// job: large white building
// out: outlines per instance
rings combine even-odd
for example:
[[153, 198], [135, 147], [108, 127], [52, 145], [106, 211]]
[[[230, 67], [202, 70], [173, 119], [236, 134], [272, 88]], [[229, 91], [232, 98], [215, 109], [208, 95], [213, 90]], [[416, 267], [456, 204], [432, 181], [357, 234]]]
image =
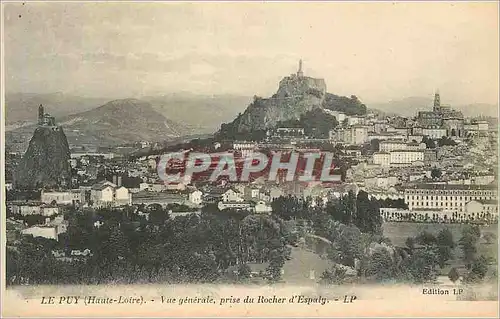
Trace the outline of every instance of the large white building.
[[238, 151], [241, 152], [242, 156], [245, 157], [252, 154], [257, 148], [257, 144], [255, 142], [243, 141], [235, 141], [233, 144], [233, 149]]
[[395, 132], [381, 132], [379, 133], [369, 133], [368, 136], [368, 141], [372, 142], [371, 141], [376, 139], [380, 141], [385, 140], [397, 140], [406, 141], [408, 138], [408, 136]]
[[445, 128], [422, 128], [422, 135], [427, 136], [432, 139], [440, 139], [443, 137], [447, 136], [447, 132]]
[[424, 152], [422, 151], [408, 150], [396, 150], [398, 151], [394, 151], [390, 152], [390, 161], [391, 165], [410, 165], [416, 162], [423, 162], [424, 158]]
[[406, 142], [399, 140], [385, 140], [379, 142], [379, 150], [383, 152], [388, 152], [396, 150], [406, 150], [407, 146]]
[[383, 167], [389, 167], [391, 163], [390, 161], [391, 157], [389, 152], [377, 152], [373, 154], [373, 163], [377, 165], [381, 165]]
[[361, 125], [365, 124], [365, 117], [361, 116], [353, 115], [345, 117], [347, 118], [347, 122], [348, 126]]
[[231, 188], [227, 190], [222, 194], [221, 198], [223, 202], [242, 202], [244, 201], [243, 194], [237, 190], [232, 188]]
[[405, 202], [408, 206], [409, 210], [420, 209], [440, 209], [457, 212], [464, 212], [466, 204], [472, 201], [497, 201], [497, 192], [496, 185], [460, 185], [438, 184], [420, 184], [405, 189]]
[[337, 131], [330, 131], [330, 139], [347, 144], [356, 145], [360, 145], [368, 142], [368, 127], [361, 125], [354, 125], [350, 127], [338, 129]]
[[415, 165], [419, 163], [423, 163], [424, 159], [424, 150], [394, 150], [390, 151], [375, 152], [372, 156], [373, 164], [382, 166], [383, 167], [387, 167], [406, 166]]

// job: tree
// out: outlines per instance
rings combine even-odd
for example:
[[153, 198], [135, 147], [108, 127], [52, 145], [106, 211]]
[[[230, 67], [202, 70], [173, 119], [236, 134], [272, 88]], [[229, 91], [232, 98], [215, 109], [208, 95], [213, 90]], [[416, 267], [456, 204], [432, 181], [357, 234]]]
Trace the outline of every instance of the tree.
[[412, 251], [415, 247], [415, 239], [412, 237], [408, 237], [405, 242], [405, 245]]
[[431, 233], [427, 231], [423, 231], [422, 233], [415, 238], [416, 242], [421, 245], [430, 246], [435, 245], [437, 242], [437, 238]]
[[441, 177], [442, 176], [442, 172], [441, 170], [437, 168], [433, 168], [431, 171], [431, 176], [433, 179], [437, 179]]
[[438, 145], [439, 147], [446, 146], [454, 146], [458, 144], [452, 139], [448, 137], [443, 136], [444, 137], [440, 137], [442, 138], [438, 140]]
[[242, 280], [250, 278], [251, 274], [251, 270], [250, 267], [246, 264], [240, 264], [237, 271], [239, 280]]
[[445, 265], [445, 262], [449, 260], [452, 256], [452, 251], [455, 246], [455, 242], [453, 240], [453, 236], [451, 232], [447, 227], [439, 232], [437, 238], [436, 237], [438, 247], [439, 263], [439, 264], [442, 269]]
[[459, 246], [461, 247], [463, 254], [463, 258], [468, 268], [470, 267], [471, 263], [475, 258], [475, 255], [477, 251], [476, 244], [480, 237], [480, 230], [478, 226], [465, 225], [462, 231], [462, 236], [459, 241]]
[[380, 206], [377, 200], [368, 198], [368, 194], [364, 191], [360, 191], [357, 196], [356, 201], [356, 207], [355, 211], [354, 224], [364, 233], [380, 233], [381, 231], [382, 220], [379, 211]]
[[448, 278], [454, 283], [455, 282], [459, 279], [460, 276], [456, 268], [454, 267], [452, 267], [448, 274]]
[[329, 258], [338, 263], [351, 267], [355, 267], [355, 259], [360, 259], [363, 255], [363, 249], [362, 234], [358, 228], [354, 226], [347, 226], [340, 224], [339, 226], [338, 235], [331, 239], [333, 242], [329, 254]]
[[485, 276], [488, 270], [488, 259], [484, 256], [482, 255], [478, 258], [477, 258], [472, 262], [470, 271], [467, 276], [466, 279], [467, 282], [477, 282], [483, 279]]
[[169, 219], [169, 214], [167, 210], [163, 209], [163, 207], [159, 204], [151, 204], [147, 206], [147, 211], [149, 214], [149, 219], [152, 224], [158, 225], [162, 225], [166, 222], [165, 221]]
[[370, 142], [370, 150], [375, 151], [379, 151], [380, 147], [380, 143], [379, 139], [372, 139]]
[[366, 275], [373, 278], [378, 281], [382, 281], [394, 278], [394, 270], [393, 261], [390, 253], [385, 247], [380, 247], [375, 250], [370, 257], [367, 271]]
[[491, 232], [486, 232], [483, 237], [487, 245], [488, 244], [493, 244], [495, 243], [497, 238], [495, 234]]
[[325, 270], [322, 274], [320, 278], [322, 283], [329, 284], [341, 284], [344, 282], [346, 275], [347, 269], [338, 265], [334, 265], [330, 270]]
[[423, 136], [422, 140], [423, 141], [421, 142], [426, 144], [426, 148], [431, 149], [432, 149], [436, 148], [436, 144], [435, 144], [434, 140], [431, 139], [427, 136]]
[[438, 263], [438, 259], [435, 252], [432, 248], [428, 247], [424, 249], [416, 250], [411, 257], [407, 259], [401, 268], [405, 269], [408, 273], [413, 281], [417, 283], [420, 283], [432, 281], [437, 277], [436, 267]]
[[343, 112], [347, 115], [364, 115], [367, 111], [367, 107], [355, 96], [348, 97], [335, 95], [336, 94], [326, 93], [325, 98], [323, 103], [323, 107], [330, 110]]

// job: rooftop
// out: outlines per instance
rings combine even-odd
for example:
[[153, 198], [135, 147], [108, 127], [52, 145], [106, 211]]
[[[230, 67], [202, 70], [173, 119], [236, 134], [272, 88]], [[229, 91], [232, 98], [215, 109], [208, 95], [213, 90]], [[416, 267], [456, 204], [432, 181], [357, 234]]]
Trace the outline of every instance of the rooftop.
[[415, 185], [410, 185], [405, 188], [408, 189], [426, 189], [447, 190], [495, 190], [497, 189], [496, 185], [472, 185], [450, 184], [417, 184]]

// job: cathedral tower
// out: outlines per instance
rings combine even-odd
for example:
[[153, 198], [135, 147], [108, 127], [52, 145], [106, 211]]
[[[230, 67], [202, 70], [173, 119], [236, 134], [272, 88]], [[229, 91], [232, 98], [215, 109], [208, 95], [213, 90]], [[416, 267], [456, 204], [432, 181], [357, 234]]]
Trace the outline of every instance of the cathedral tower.
[[434, 111], [438, 111], [439, 110], [441, 106], [440, 99], [440, 94], [438, 89], [435, 94], [434, 101]]

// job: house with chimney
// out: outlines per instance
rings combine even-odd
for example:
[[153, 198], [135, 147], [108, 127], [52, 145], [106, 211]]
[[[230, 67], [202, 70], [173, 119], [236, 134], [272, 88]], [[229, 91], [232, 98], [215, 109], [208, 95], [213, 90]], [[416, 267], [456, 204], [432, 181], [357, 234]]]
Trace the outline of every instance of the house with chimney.
[[126, 205], [130, 205], [132, 202], [132, 198], [130, 193], [128, 189], [120, 185], [121, 179], [119, 179], [119, 185], [106, 181], [100, 182], [95, 184], [91, 187], [90, 194], [90, 199], [93, 207], [113, 207]]

